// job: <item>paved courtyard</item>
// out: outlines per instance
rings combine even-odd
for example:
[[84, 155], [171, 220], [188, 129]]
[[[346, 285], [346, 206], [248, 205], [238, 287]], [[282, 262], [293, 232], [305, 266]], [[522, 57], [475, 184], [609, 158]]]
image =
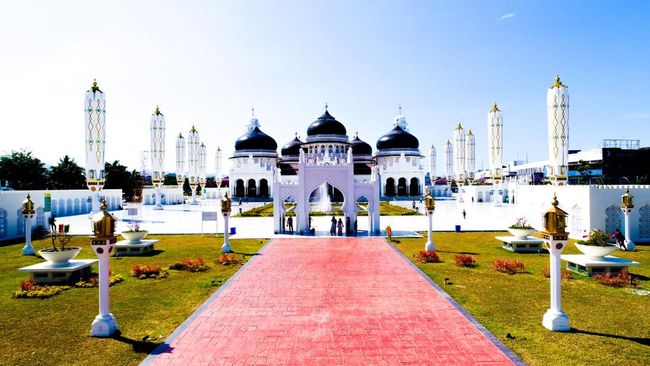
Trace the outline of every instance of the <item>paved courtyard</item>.
[[397, 364], [492, 365], [516, 364], [522, 362], [478, 324], [442, 291], [434, 285], [383, 240], [378, 238], [338, 239], [323, 238], [295, 239], [278, 238], [274, 240], [193, 314], [161, 347], [144, 361], [144, 365], [297, 365], [301, 364], [336, 365], [393, 365]]

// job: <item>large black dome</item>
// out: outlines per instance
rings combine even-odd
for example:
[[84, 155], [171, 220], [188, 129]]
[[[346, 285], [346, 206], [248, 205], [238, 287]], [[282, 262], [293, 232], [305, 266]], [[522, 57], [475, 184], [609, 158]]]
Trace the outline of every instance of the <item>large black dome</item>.
[[357, 135], [351, 142], [352, 151], [353, 155], [372, 155], [372, 147], [367, 143], [359, 139]]
[[308, 136], [321, 135], [346, 135], [346, 129], [342, 123], [338, 121], [326, 110], [324, 114], [321, 116], [309, 126], [307, 132]]
[[260, 130], [259, 127], [256, 126], [248, 132], [237, 139], [235, 143], [235, 151], [246, 150], [271, 150], [275, 151], [277, 148], [277, 144], [275, 140]]
[[395, 126], [392, 130], [378, 139], [376, 146], [378, 150], [391, 149], [418, 149], [419, 145], [418, 139], [413, 135], [403, 129], [399, 126]]
[[300, 149], [303, 142], [296, 136], [295, 138], [283, 146], [281, 150], [281, 155], [284, 156], [298, 156], [300, 153]]

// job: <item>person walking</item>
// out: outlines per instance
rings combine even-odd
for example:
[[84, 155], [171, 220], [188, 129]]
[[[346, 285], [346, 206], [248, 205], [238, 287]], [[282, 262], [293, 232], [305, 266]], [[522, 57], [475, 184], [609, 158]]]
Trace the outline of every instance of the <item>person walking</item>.
[[338, 221], [337, 226], [338, 232], [338, 236], [342, 236], [343, 234], [343, 222], [341, 218], [339, 218]]
[[288, 228], [290, 234], [293, 234], [293, 229], [294, 231], [293, 224], [293, 219], [290, 215], [287, 220]]
[[331, 223], [330, 231], [330, 235], [332, 235], [332, 236], [336, 234], [336, 229], [337, 221], [335, 217], [336, 216], [332, 216]]
[[463, 219], [466, 219], [466, 211], [463, 209], [462, 211]]

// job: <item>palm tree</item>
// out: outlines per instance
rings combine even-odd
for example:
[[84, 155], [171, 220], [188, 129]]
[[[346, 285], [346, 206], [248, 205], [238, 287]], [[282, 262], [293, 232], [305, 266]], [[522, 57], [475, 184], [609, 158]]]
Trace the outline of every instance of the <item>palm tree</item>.
[[49, 187], [52, 189], [82, 189], [86, 187], [84, 169], [76, 164], [75, 160], [66, 155], [65, 155], [56, 166], [51, 167], [48, 173], [48, 177]]

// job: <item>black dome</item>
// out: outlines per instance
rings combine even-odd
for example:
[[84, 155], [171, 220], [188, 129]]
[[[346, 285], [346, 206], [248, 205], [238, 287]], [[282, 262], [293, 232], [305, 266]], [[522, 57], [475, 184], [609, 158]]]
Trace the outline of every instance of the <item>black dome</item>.
[[297, 137], [294, 138], [294, 139], [283, 146], [281, 150], [281, 155], [284, 156], [297, 156], [300, 154], [300, 150], [301, 146], [304, 143]]
[[419, 146], [419, 142], [417, 138], [403, 129], [399, 126], [397, 126], [377, 140], [376, 146], [378, 150], [389, 149], [417, 149]]
[[263, 132], [257, 126], [237, 139], [235, 143], [235, 150], [277, 150], [277, 144], [274, 139]]
[[372, 155], [372, 147], [367, 143], [359, 139], [358, 136], [354, 136], [356, 137], [351, 141], [351, 144], [353, 155]]
[[319, 135], [346, 135], [346, 129], [342, 123], [338, 121], [326, 110], [324, 114], [321, 116], [309, 126], [307, 132], [308, 136]]

